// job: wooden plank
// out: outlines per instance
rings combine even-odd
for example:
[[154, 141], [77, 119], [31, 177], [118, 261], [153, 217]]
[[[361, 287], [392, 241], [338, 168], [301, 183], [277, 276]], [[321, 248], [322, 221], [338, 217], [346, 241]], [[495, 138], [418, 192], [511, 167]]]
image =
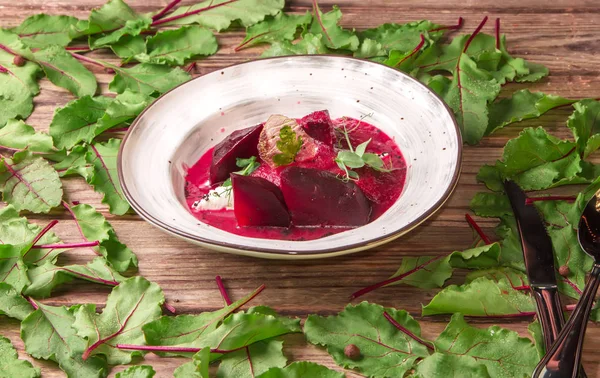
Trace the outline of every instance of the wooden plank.
[[[492, 163], [501, 156], [503, 145], [524, 127], [542, 125], [558, 137], [569, 137], [570, 133], [564, 124], [571, 110], [567, 107], [551, 111], [543, 118], [507, 128], [482, 141], [480, 145], [465, 147], [463, 170], [458, 189], [444, 208], [421, 227], [396, 241], [369, 251], [327, 260], [295, 262], [260, 260], [208, 251], [161, 232], [134, 215], [118, 217], [109, 214], [99, 195], [80, 178], [64, 179], [67, 200], [93, 204], [112, 222], [122, 240], [139, 255], [141, 274], [161, 285], [169, 302], [181, 313], [195, 313], [219, 308], [223, 304], [214, 282], [214, 274], [222, 275], [233, 298], [238, 298], [264, 282], [268, 287], [255, 303], [270, 305], [286, 315], [304, 317], [309, 313], [331, 314], [341, 310], [348, 302], [348, 297], [353, 291], [391, 275], [398, 266], [403, 256], [438, 255], [466, 248], [473, 239], [473, 233], [464, 220], [471, 198], [484, 187], [476, 183], [476, 174], [482, 164]], [[430, 19], [441, 24], [454, 24], [460, 15], [466, 18], [464, 33], [473, 30], [483, 16], [502, 17], [502, 29], [508, 36], [510, 52], [547, 65], [553, 73], [547, 80], [531, 85], [509, 84], [503, 91], [503, 96], [522, 88], [545, 91], [573, 98], [598, 97], [600, 92], [600, 61], [598, 35], [600, 31], [600, 8], [595, 0], [556, 0], [551, 2], [538, 0], [480, 0], [476, 2], [424, 0], [344, 0], [336, 1], [329, 0], [319, 2], [324, 11], [338, 3], [343, 9], [345, 26], [363, 29], [383, 23]], [[99, 0], [81, 0], [66, 2], [38, 0], [0, 1], [0, 25], [7, 27], [16, 25], [27, 16], [38, 13], [67, 14], [85, 18], [91, 9], [104, 3]], [[234, 48], [243, 38], [243, 30], [218, 35], [221, 48], [218, 54], [200, 62], [197, 75], [205, 74], [229, 65], [256, 58], [262, 48], [247, 49], [235, 54]], [[396, 286], [379, 290], [364, 298], [370, 301], [407, 310], [418, 317], [421, 304], [429, 302], [435, 291]], [[35, 100], [36, 110], [27, 121], [40, 130], [47, 130], [55, 109], [73, 99], [69, 94], [42, 79], [42, 92]], [[65, 286], [44, 302], [53, 305], [68, 305], [85, 302], [102, 307], [111, 288], [85, 283]], [[286, 353], [291, 360], [311, 360], [339, 369], [322, 349], [306, 344], [301, 335], [286, 337]], [[600, 358], [594, 351], [600, 348], [600, 325], [590, 324], [585, 345], [584, 362], [589, 377], [600, 377]], [[43, 224], [54, 218], [61, 219], [55, 230], [65, 241], [80, 241], [73, 222], [64, 211], [58, 209], [47, 215], [29, 215], [32, 221]], [[167, 377], [185, 360], [148, 355], [144, 362], [154, 366], [158, 377]], [[21, 356], [27, 359], [19, 335], [19, 323], [1, 317], [0, 332], [15, 343]], [[478, 319], [472, 322], [484, 328], [494, 323], [516, 330], [525, 336], [529, 319], [500, 319], [496, 322]], [[448, 316], [419, 318], [425, 337], [434, 338], [442, 330]], [[166, 0], [129, 0], [129, 4], [142, 13], [154, 11], [166, 4]], [[42, 368], [44, 377], [64, 377], [53, 362], [32, 361]], [[77, 250], [60, 257], [63, 262], [83, 262], [91, 257], [89, 251]], [[312, 6], [309, 0], [288, 1], [287, 10], [303, 13]], [[92, 66], [105, 94], [112, 76]], [[495, 220], [478, 219], [486, 231], [492, 232]], [[107, 51], [97, 51], [92, 56], [117, 62]], [[575, 188], [557, 190], [561, 193], [571, 193]], [[483, 31], [493, 33], [492, 22]], [[111, 375], [123, 369], [118, 366]], [[349, 372], [349, 377], [359, 376]]]

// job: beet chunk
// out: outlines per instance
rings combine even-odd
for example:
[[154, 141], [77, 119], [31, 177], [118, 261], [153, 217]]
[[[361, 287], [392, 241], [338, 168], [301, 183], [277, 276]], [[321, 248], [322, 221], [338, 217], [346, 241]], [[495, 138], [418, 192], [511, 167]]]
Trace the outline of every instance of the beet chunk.
[[281, 191], [276, 185], [265, 179], [258, 177], [244, 176], [236, 174], [231, 174], [231, 178], [233, 187], [234, 212], [239, 226], [267, 226], [288, 227], [290, 224], [290, 216], [285, 204], [284, 198]]
[[292, 218], [293, 224], [298, 225], [360, 226], [368, 224], [371, 212], [371, 204], [357, 185], [352, 181], [344, 182], [331, 172], [309, 168], [303, 168], [292, 166], [284, 169], [281, 173], [281, 189]]
[[210, 183], [214, 184], [225, 181], [231, 173], [239, 169], [236, 165], [236, 158], [247, 158], [258, 155], [258, 148], [257, 150], [258, 141], [263, 125], [255, 126], [233, 132], [228, 136], [214, 148], [212, 163], [210, 169]]
[[332, 148], [335, 140], [334, 127], [329, 114], [328, 110], [322, 110], [311, 113], [298, 121], [307, 134], [314, 139], [319, 141]]

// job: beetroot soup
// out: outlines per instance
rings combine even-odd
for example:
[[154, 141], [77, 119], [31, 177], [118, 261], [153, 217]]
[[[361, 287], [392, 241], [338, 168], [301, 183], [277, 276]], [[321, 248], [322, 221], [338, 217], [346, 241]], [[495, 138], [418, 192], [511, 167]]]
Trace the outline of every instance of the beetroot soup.
[[185, 190], [188, 207], [194, 216], [208, 225], [236, 234], [250, 237], [289, 240], [312, 240], [364, 225], [376, 219], [394, 204], [402, 191], [405, 179], [406, 163], [396, 143], [384, 132], [364, 121], [345, 117], [331, 120], [327, 111], [318, 111], [299, 119], [289, 118], [283, 115], [272, 115], [262, 124], [233, 132], [220, 143], [205, 153], [187, 172]]

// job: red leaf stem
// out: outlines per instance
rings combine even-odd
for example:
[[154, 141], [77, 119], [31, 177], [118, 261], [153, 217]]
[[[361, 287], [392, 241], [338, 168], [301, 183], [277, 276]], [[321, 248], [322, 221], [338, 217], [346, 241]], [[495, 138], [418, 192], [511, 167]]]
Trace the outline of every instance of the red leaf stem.
[[422, 269], [433, 262], [447, 256], [448, 255], [440, 255], [400, 275], [380, 282], [369, 286], [364, 288], [357, 291], [351, 295], [349, 300], [353, 300], [359, 297], [377, 289], [388, 285], [395, 282], [399, 281], [412, 274]]
[[469, 214], [465, 214], [465, 218], [466, 220], [469, 224], [477, 233], [484, 243], [488, 244], [492, 243], [488, 236], [487, 236], [476, 222]]
[[35, 310], [39, 309], [39, 307], [35, 301], [30, 297], [29, 296], [25, 296], [25, 298], [32, 306]]
[[456, 30], [460, 29], [463, 25], [464, 21], [463, 17], [459, 17], [459, 18], [456, 25], [443, 26], [441, 27], [429, 30], [428, 32], [435, 32], [445, 30]]
[[496, 18], [495, 21], [495, 33], [496, 45], [496, 49], [500, 49], [500, 18]]
[[217, 286], [219, 290], [222, 297], [227, 305], [231, 305], [232, 302], [224, 286], [221, 276], [217, 275], [215, 278]]
[[481, 30], [486, 23], [488, 19], [488, 16], [485, 16], [473, 33], [468, 39], [463, 49], [463, 53], [465, 53], [467, 50], [470, 44], [475, 37]]
[[173, 314], [176, 314], [177, 312], [176, 308], [171, 305], [167, 302], [164, 303], [164, 308], [168, 311]]
[[423, 34], [420, 34], [420, 41], [416, 47], [410, 53], [394, 66], [394, 68], [398, 67], [398, 66], [411, 57], [419, 51], [423, 46], [425, 42], [425, 39]]
[[230, 0], [219, 4], [213, 5], [212, 4], [206, 7], [183, 13], [175, 16], [169, 17], [154, 21], [151, 25], [151, 27], [154, 27], [183, 18], [193, 15], [201, 13], [208, 10], [216, 8], [238, 1], [239, 0]]
[[[85, 241], [88, 241], [84, 234], [74, 213], [69, 205], [64, 201], [62, 203], [66, 210], [68, 211], [75, 222], [80, 235]], [[100, 256], [102, 254], [92, 248], [90, 248], [95, 254]], [[78, 205], [79, 203], [80, 202], [74, 201], [73, 202], [74, 205]]]
[[71, 51], [71, 55], [75, 58], [83, 62], [89, 63], [104, 68], [106, 68], [106, 66], [102, 63], [98, 61], [79, 54], [72, 52]]
[[162, 18], [168, 13], [169, 13], [171, 9], [177, 5], [182, 0], [173, 0], [168, 4], [158, 13], [152, 17], [153, 22]]
[[390, 315], [385, 311], [384, 311], [383, 315], [393, 326], [417, 342], [423, 345], [432, 351], [434, 351], [434, 347], [428, 342], [417, 336], [409, 330], [400, 324]]
[[100, 245], [99, 241], [92, 241], [90, 242], [75, 243], [59, 244], [37, 245], [33, 245], [32, 249], [68, 249], [88, 247], [92, 247]]
[[576, 196], [543, 196], [541, 197], [532, 197], [526, 198], [526, 205], [531, 205], [535, 202], [544, 201], [564, 201], [573, 202], [576, 200]]

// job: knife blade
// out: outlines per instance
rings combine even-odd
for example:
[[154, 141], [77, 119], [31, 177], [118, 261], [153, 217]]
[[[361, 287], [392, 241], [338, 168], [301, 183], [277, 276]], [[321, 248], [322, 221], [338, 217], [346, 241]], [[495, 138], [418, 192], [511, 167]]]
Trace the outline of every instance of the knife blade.
[[535, 206], [526, 204], [527, 196], [514, 181], [505, 181], [504, 186], [512, 207], [521, 241], [526, 270], [533, 297], [535, 298], [538, 316], [542, 330], [547, 351], [562, 328], [564, 321], [561, 303], [558, 293], [554, 264], [554, 257], [551, 239], [548, 235], [543, 222]]

